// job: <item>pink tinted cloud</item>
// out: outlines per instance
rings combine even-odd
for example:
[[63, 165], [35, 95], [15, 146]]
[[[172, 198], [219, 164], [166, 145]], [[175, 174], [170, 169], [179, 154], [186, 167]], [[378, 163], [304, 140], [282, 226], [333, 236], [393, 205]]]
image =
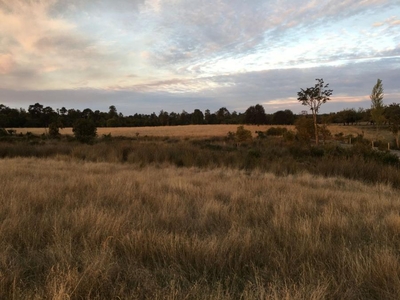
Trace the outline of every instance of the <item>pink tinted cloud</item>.
[[15, 66], [15, 62], [13, 58], [10, 54], [0, 54], [0, 74], [4, 75], [7, 74], [11, 73]]

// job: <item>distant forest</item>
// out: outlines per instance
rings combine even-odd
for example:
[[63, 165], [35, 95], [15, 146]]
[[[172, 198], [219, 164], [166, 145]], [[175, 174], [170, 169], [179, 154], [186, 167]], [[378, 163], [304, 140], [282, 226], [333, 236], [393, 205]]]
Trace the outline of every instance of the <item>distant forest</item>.
[[[304, 110], [302, 115], [296, 115], [290, 110], [279, 110], [272, 114], [266, 114], [263, 106], [259, 104], [250, 107], [243, 113], [239, 113], [235, 111], [231, 112], [224, 106], [215, 112], [212, 112], [208, 109], [203, 112], [197, 109], [190, 113], [184, 110], [179, 113], [171, 112], [169, 113], [163, 110], [158, 113], [144, 114], [137, 114], [126, 116], [118, 112], [114, 105], [110, 106], [108, 112], [94, 111], [88, 108], [83, 110], [75, 109], [68, 109], [64, 107], [60, 109], [54, 109], [48, 106], [45, 107], [38, 103], [29, 106], [27, 110], [11, 108], [0, 103], [0, 128], [41, 127], [47, 127], [52, 123], [57, 123], [59, 127], [72, 127], [74, 123], [79, 119], [90, 119], [95, 123], [97, 127], [132, 127], [155, 126], [168, 126], [198, 124], [221, 124], [292, 125], [298, 117], [308, 113]], [[356, 124], [360, 122], [367, 122], [372, 123], [370, 109], [365, 109], [359, 108], [358, 110], [352, 109], [346, 109], [336, 113], [322, 114], [318, 116], [319, 122], [328, 123], [341, 123], [345, 125]]]

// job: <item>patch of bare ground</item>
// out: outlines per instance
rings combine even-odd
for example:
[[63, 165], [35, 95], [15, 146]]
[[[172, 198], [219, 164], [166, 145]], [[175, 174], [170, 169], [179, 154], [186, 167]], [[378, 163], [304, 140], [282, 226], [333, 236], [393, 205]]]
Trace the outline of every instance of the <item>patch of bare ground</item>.
[[173, 167], [168, 165], [140, 167], [130, 164], [91, 163], [73, 160], [41, 159], [30, 158], [0, 160], [0, 299], [397, 299], [400, 294], [400, 202], [399, 191], [382, 184], [369, 185], [340, 178], [321, 178], [304, 173], [280, 177], [255, 170], [251, 172], [222, 168], [206, 169]]

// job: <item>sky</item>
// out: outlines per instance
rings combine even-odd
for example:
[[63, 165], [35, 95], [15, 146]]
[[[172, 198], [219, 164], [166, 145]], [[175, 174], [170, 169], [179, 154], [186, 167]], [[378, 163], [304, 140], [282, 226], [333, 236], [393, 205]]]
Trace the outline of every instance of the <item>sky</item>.
[[244, 112], [251, 105], [262, 104], [268, 114], [290, 108], [295, 114], [308, 109], [296, 100], [299, 89], [314, 86], [317, 78], [322, 78], [333, 91], [332, 99], [321, 106], [320, 113], [339, 111], [346, 108], [369, 108], [371, 103], [369, 96], [378, 78], [383, 79], [384, 104], [400, 103], [400, 0], [163, 0], [0, 0], [0, 103], [13, 108], [26, 108], [37, 102], [55, 109], [60, 107], [106, 111], [112, 104], [124, 115], [139, 113], [192, 111], [196, 109], [216, 111], [223, 106], [230, 111]]

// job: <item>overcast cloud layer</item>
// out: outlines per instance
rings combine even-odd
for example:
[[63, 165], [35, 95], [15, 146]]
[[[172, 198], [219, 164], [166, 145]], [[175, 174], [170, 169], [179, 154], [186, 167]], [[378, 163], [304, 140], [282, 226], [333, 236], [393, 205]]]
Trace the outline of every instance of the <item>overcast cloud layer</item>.
[[315, 78], [323, 78], [334, 91], [332, 100], [322, 108], [323, 112], [336, 111], [346, 108], [370, 107], [369, 95], [378, 77], [382, 79], [385, 92], [384, 103], [400, 102], [400, 0], [322, 0], [318, 1], [290, 0], [84, 0], [0, 0], [0, 102], [11, 107], [24, 107], [36, 102], [55, 107], [100, 109], [106, 111], [111, 104], [124, 114], [159, 112], [161, 109], [178, 112], [184, 109], [189, 112], [196, 108], [216, 110], [225, 105], [229, 110], [243, 111], [251, 105], [262, 103], [268, 113], [287, 108], [297, 113], [304, 109], [295, 98], [299, 89], [315, 85]]

